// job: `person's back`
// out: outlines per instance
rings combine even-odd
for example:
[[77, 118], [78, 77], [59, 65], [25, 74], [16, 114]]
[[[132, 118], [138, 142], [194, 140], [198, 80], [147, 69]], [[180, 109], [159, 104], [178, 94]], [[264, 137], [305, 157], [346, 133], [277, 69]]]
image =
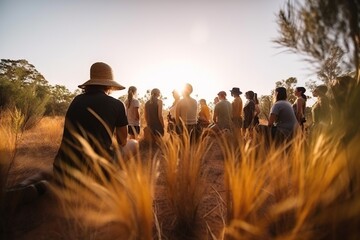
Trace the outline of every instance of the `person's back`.
[[162, 101], [157, 98], [160, 96], [160, 90], [156, 89], [153, 89], [151, 93], [151, 98], [145, 104], [145, 118], [147, 125], [150, 129], [153, 135], [159, 135], [163, 136], [164, 134], [164, 124], [162, 116]]
[[[111, 134], [117, 124], [126, 125], [127, 121], [125, 117], [124, 119], [125, 111], [124, 105], [118, 100], [100, 91], [95, 91], [78, 95], [80, 96], [75, 97], [68, 110], [65, 119], [65, 125], [64, 136], [69, 139], [72, 138], [69, 130], [73, 127], [76, 133], [78, 133], [84, 137], [92, 136], [101, 144], [104, 149], [109, 150], [112, 143], [111, 137], [101, 122], [91, 111], [92, 111], [102, 119], [111, 132]], [[95, 140], [89, 139], [91, 144]]]
[[190, 96], [182, 98], [178, 103], [177, 106], [179, 117], [183, 121], [185, 125], [192, 125], [196, 124], [197, 120], [197, 101], [191, 97]]
[[190, 96], [193, 91], [192, 85], [188, 83], [186, 83], [183, 92], [183, 98], [179, 100], [179, 101], [176, 107], [176, 121], [179, 126], [183, 123], [187, 126], [189, 131], [190, 130], [196, 126], [197, 120], [197, 101]]
[[234, 98], [231, 104], [232, 106], [232, 114], [231, 119], [232, 117], [233, 126], [236, 128], [241, 128], [243, 125], [243, 104], [242, 100], [240, 96], [242, 93], [240, 90], [240, 88], [235, 87], [230, 90], [232, 98], [233, 96]]
[[139, 111], [140, 103], [138, 99], [136, 99], [137, 89], [135, 86], [130, 86], [128, 90], [128, 96], [126, 100], [125, 101], [126, 110], [128, 122], [128, 131], [130, 138], [135, 139], [136, 139], [140, 132], [140, 115]]
[[231, 116], [232, 114], [232, 107], [231, 103], [227, 100], [225, 99], [221, 99], [220, 102], [215, 105], [214, 114], [215, 119], [216, 117], [216, 124], [220, 130], [227, 129], [231, 130], [232, 122]]
[[90, 80], [78, 86], [86, 92], [74, 98], [69, 107], [65, 117], [65, 122], [63, 136], [60, 147], [53, 163], [55, 178], [61, 180], [64, 173], [64, 169], [68, 169], [70, 167], [82, 170], [92, 168], [92, 164], [86, 156], [83, 144], [80, 143], [79, 137], [84, 138], [92, 149], [101, 157], [105, 158], [111, 161], [114, 154], [112, 150], [113, 140], [113, 135], [115, 135], [118, 145], [124, 147], [127, 143], [127, 119], [124, 104], [120, 101], [107, 95], [111, 90], [121, 90], [125, 88], [113, 80], [111, 67], [104, 63], [95, 63], [91, 66], [90, 73]]
[[294, 112], [293, 109], [292, 105], [286, 100], [278, 100], [272, 107], [270, 113], [275, 115], [277, 116], [275, 121], [274, 124], [276, 126], [277, 130], [284, 134], [286, 136], [290, 136], [293, 132], [298, 124], [298, 122]]

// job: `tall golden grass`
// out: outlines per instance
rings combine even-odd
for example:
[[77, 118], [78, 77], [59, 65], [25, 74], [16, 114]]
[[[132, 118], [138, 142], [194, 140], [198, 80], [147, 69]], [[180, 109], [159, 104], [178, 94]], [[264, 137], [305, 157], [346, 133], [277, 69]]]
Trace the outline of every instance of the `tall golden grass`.
[[13, 162], [16, 152], [16, 148], [18, 139], [21, 132], [21, 127], [24, 121], [24, 118], [20, 111], [14, 108], [14, 111], [7, 110], [0, 113], [0, 228], [1, 226], [0, 237], [4, 231], [2, 231], [5, 226], [5, 215], [4, 211], [5, 205], [5, 192], [7, 185], [9, 172]]
[[[191, 141], [189, 134], [177, 135], [168, 135], [157, 140], [156, 154], [136, 154], [125, 159], [118, 150], [117, 155], [118, 161], [113, 162], [96, 154], [86, 141], [79, 137], [84, 152], [84, 156], [93, 166], [93, 175], [88, 175], [84, 169], [66, 169], [70, 177], [63, 179], [65, 188], [53, 188], [63, 205], [63, 211], [69, 219], [69, 226], [72, 230], [60, 234], [67, 239], [208, 239], [339, 239], [357, 239], [360, 233], [360, 163], [359, 159], [360, 153], [358, 127], [354, 129], [354, 120], [348, 125], [339, 118], [335, 125], [326, 129], [315, 130], [309, 135], [299, 133], [290, 141], [283, 144], [270, 144], [261, 136], [255, 132], [245, 138], [239, 133], [226, 133], [213, 138], [213, 134], [204, 135], [196, 142]], [[199, 227], [207, 224], [199, 215], [204, 199], [209, 192], [208, 174], [205, 160], [214, 160], [214, 155], [208, 154], [214, 145], [220, 145], [225, 177], [224, 186], [226, 190], [226, 220], [218, 222], [223, 231], [213, 231], [209, 228], [210, 236], [201, 235], [205, 232]], [[172, 232], [165, 236], [157, 219], [160, 209], [154, 209], [154, 193], [157, 186], [156, 180], [162, 172], [165, 180], [164, 190], [170, 203]], [[1, 136], [10, 136], [5, 138], [8, 145], [1, 145], [1, 156], [10, 156], [16, 145], [9, 129], [1, 127]], [[60, 132], [49, 132], [49, 137], [55, 139]], [[358, 98], [353, 97], [349, 104], [354, 107]], [[50, 123], [43, 128], [50, 128], [54, 125]]]
[[209, 138], [205, 138], [201, 141], [192, 141], [188, 132], [184, 131], [183, 135], [170, 134], [168, 139], [161, 141], [160, 149], [163, 155], [166, 186], [165, 190], [171, 205], [175, 220], [173, 226], [173, 232], [181, 239], [187, 239], [196, 237], [200, 226], [199, 222], [201, 221], [198, 215], [198, 211], [200, 207], [201, 202], [205, 196], [206, 192], [206, 183], [207, 170], [204, 165], [205, 158], [212, 144]]
[[[152, 239], [154, 220], [152, 207], [154, 182], [156, 174], [156, 161], [148, 164], [142, 164], [139, 153], [124, 158], [118, 150], [117, 155], [118, 162], [112, 162], [97, 154], [91, 147], [86, 140], [78, 136], [80, 142], [84, 151], [84, 158], [89, 162], [93, 169], [90, 175], [86, 169], [64, 168], [68, 175], [61, 178], [63, 187], [54, 187], [54, 191], [61, 201], [65, 215], [73, 225], [72, 226], [71, 236], [66, 236], [72, 239], [82, 238], [91, 239], [143, 239], [145, 240]], [[103, 232], [104, 227], [107, 227], [111, 234], [110, 236]]]

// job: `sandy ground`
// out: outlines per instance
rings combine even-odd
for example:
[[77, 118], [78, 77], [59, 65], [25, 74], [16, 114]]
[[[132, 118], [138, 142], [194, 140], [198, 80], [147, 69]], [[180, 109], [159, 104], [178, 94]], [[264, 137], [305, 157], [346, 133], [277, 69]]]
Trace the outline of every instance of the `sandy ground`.
[[[82, 239], [82, 237], [70, 234], [72, 225], [71, 221], [64, 219], [61, 215], [59, 204], [51, 191], [47, 191], [43, 195], [34, 197], [27, 201], [23, 201], [17, 202], [13, 199], [9, 199], [7, 203], [6, 214], [6, 226], [5, 235], [6, 239]], [[14, 162], [10, 170], [8, 184], [9, 188], [17, 186], [25, 181], [26, 184], [37, 181], [41, 179], [51, 179], [52, 167], [52, 163], [58, 147], [57, 145], [47, 146], [42, 143], [42, 139], [33, 132], [25, 132], [20, 141]], [[205, 164], [209, 172], [209, 176], [207, 180], [206, 195], [202, 202], [197, 217], [199, 220], [199, 235], [196, 239], [212, 239], [208, 229], [218, 237], [222, 229], [225, 216], [225, 196], [223, 166], [222, 158], [219, 147], [214, 146], [206, 159]], [[154, 208], [160, 225], [162, 229], [162, 239], [172, 239], [172, 229], [174, 221], [174, 216], [169, 213], [169, 205], [164, 193], [164, 183], [163, 178], [160, 174], [155, 190]], [[109, 237], [109, 231], [104, 230], [103, 234], [100, 233], [95, 239], [112, 239], [111, 234]], [[154, 232], [154, 240], [158, 233]], [[144, 150], [142, 154], [148, 154]]]

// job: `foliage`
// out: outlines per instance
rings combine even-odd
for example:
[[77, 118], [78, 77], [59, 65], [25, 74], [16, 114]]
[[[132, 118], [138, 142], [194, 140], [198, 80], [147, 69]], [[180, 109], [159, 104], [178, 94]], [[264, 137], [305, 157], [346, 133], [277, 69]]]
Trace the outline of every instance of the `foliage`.
[[63, 86], [57, 85], [51, 86], [42, 74], [31, 64], [25, 60], [16, 60], [2, 59], [0, 63], [0, 109], [3, 109], [17, 107], [24, 115], [24, 129], [33, 126], [44, 114], [49, 115], [64, 115], [68, 106], [76, 93], [70, 93], [70, 91]]
[[297, 79], [295, 77], [291, 77], [285, 80], [278, 81], [274, 84], [276, 84], [276, 87], [285, 87], [287, 91], [288, 100], [290, 103], [294, 103], [296, 99], [296, 96], [294, 95], [295, 89], [297, 83]]
[[5, 190], [7, 185], [9, 174], [10, 169], [13, 163], [16, 153], [16, 149], [18, 141], [18, 135], [20, 132], [20, 128], [24, 120], [21, 112], [16, 109], [13, 111], [7, 110], [0, 113], [0, 238], [4, 237], [2, 234], [4, 233], [5, 221], [5, 215], [4, 211], [5, 203]]
[[272, 95], [262, 95], [259, 100], [260, 112], [261, 115], [260, 118], [269, 119], [269, 115], [271, 108], [271, 107], [273, 103], [273, 99]]
[[[280, 36], [275, 41], [278, 45], [285, 47], [291, 51], [302, 54], [310, 58], [306, 58], [319, 68], [327, 69], [326, 65], [333, 64], [327, 60], [333, 57], [338, 65], [343, 69], [347, 69], [347, 71], [356, 71], [355, 79], [359, 80], [360, 46], [360, 2], [355, 0], [314, 0], [296, 1], [294, 2], [289, 0], [285, 8], [280, 10], [277, 19]], [[325, 74], [325, 77], [333, 77], [332, 74]], [[335, 70], [333, 73], [337, 74], [336, 67], [330, 67]], [[340, 56], [344, 53], [344, 57]]]
[[78, 92], [71, 93], [65, 86], [60, 85], [56, 85], [54, 86], [50, 86], [49, 93], [50, 97], [46, 107], [45, 115], [56, 116], [64, 116], [72, 100], [78, 93]]

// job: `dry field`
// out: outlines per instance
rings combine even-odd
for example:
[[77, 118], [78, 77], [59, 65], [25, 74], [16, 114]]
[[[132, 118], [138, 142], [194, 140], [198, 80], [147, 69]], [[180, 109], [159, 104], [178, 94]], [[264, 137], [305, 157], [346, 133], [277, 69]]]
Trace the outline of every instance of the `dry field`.
[[[104, 168], [110, 173], [110, 179], [104, 180], [104, 176], [99, 173], [99, 182], [88, 178], [80, 172], [71, 172], [79, 179], [80, 185], [70, 181], [66, 182], [68, 190], [62, 190], [51, 188], [42, 195], [30, 199], [6, 198], [2, 203], [5, 208], [3, 218], [4, 223], [3, 236], [9, 239], [202, 239], [356, 239], [360, 233], [358, 227], [360, 223], [360, 179], [358, 171], [360, 164], [357, 160], [360, 152], [357, 146], [358, 138], [346, 145], [336, 138], [323, 134], [309, 139], [299, 134], [295, 140], [287, 145], [276, 146], [267, 144], [263, 140], [244, 139], [235, 134], [226, 134], [221, 137], [207, 136], [197, 145], [190, 144], [187, 138], [183, 139], [166, 136], [157, 146], [141, 140], [138, 156], [119, 162], [119, 167], [110, 166], [87, 149], [87, 154], [92, 159], [99, 159], [94, 161], [95, 167]], [[47, 178], [51, 184], [52, 163], [61, 139], [63, 119], [44, 118], [36, 127], [17, 136], [16, 153], [8, 174], [7, 189], [25, 183]]]

